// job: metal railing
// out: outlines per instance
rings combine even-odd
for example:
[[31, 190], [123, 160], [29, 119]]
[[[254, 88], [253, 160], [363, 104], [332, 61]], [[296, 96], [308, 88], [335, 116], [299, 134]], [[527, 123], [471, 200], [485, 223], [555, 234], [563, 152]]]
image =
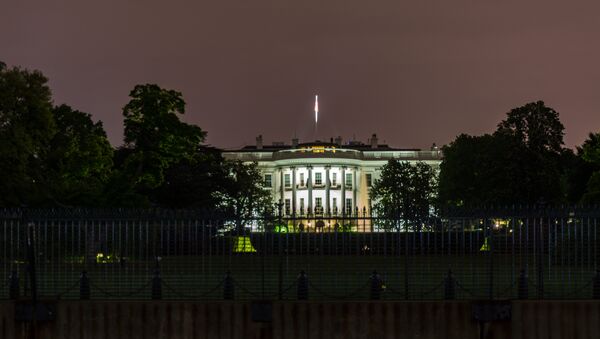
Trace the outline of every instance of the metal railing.
[[[157, 298], [214, 300], [225, 299], [313, 299], [336, 300], [361, 299], [405, 300], [422, 299], [510, 299], [514, 298], [585, 299], [600, 297], [598, 223], [600, 216], [598, 209], [562, 208], [558, 209], [513, 208], [501, 210], [448, 211], [437, 217], [413, 223], [359, 213], [345, 216], [315, 215], [246, 220], [196, 211], [134, 210], [0, 210], [0, 298], [29, 298], [35, 290], [41, 298], [133, 299]], [[35, 286], [31, 281], [31, 271], [35, 272]]]

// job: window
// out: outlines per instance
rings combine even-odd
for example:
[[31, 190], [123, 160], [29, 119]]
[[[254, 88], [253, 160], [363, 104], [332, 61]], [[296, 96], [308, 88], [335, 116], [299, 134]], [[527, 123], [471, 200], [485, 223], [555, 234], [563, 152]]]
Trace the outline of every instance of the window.
[[304, 185], [305, 187], [304, 177], [304, 173], [300, 173], [300, 181], [299, 186], [303, 187]]
[[352, 215], [352, 200], [351, 198], [347, 198], [346, 200], [346, 204], [345, 208], [346, 210], [346, 214]]
[[316, 214], [320, 214], [323, 213], [322, 202], [322, 198], [320, 197], [316, 197], [315, 200], [315, 212]]
[[333, 209], [333, 214], [337, 214], [338, 210], [337, 202], [337, 198], [335, 196], [332, 201]]
[[304, 212], [304, 198], [300, 198], [300, 214], [303, 214]]
[[318, 172], [316, 173], [315, 174], [315, 185], [320, 186], [322, 185], [322, 173]]
[[366, 181], [367, 187], [372, 187], [372, 174], [368, 173], [366, 175]]
[[292, 187], [291, 186], [290, 174], [285, 174], [284, 177], [284, 184], [286, 188]]
[[337, 173], [333, 172], [335, 173], [332, 173], [332, 186], [337, 186]]
[[290, 215], [290, 211], [291, 205], [290, 199], [285, 199], [285, 213], [286, 215]]
[[345, 176], [345, 185], [348, 187], [352, 187], [352, 174], [350, 173], [346, 173]]
[[272, 175], [270, 174], [265, 174], [264, 177], [264, 187], [272, 187]]

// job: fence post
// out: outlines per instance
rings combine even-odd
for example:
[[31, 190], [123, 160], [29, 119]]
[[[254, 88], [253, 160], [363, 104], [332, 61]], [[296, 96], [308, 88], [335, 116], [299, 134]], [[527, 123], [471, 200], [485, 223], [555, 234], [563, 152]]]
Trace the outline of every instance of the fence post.
[[9, 278], [9, 299], [14, 300], [20, 299], [19, 298], [20, 294], [19, 279], [18, 274], [16, 270], [13, 270], [10, 275]]
[[86, 271], [81, 272], [80, 281], [80, 300], [89, 300], [91, 295], [90, 286], [90, 282]]
[[300, 300], [308, 300], [309, 286], [308, 282], [308, 278], [304, 270], [303, 269], [297, 279], [297, 299]]
[[380, 276], [375, 269], [370, 277], [371, 288], [370, 291], [370, 299], [373, 300], [380, 300], [381, 298], [381, 294], [383, 290], [383, 282]]
[[226, 300], [233, 300], [235, 295], [235, 288], [233, 279], [231, 276], [230, 271], [227, 271], [224, 279], [223, 290], [223, 299]]
[[[539, 236], [538, 247], [538, 251], [539, 251], [537, 263], [537, 269], [538, 299], [544, 299], [544, 271], [543, 267], [544, 255], [544, 237], [543, 233], [544, 223], [546, 220], [549, 224], [549, 218], [545, 218], [542, 216], [539, 223], [539, 231], [538, 238]], [[544, 204], [542, 201], [542, 208], [545, 208]], [[544, 214], [548, 213], [546, 210]]]
[[449, 269], [445, 278], [444, 279], [444, 299], [447, 300], [452, 300], [456, 299], [456, 281], [453, 276], [452, 273], [451, 269]]
[[597, 270], [596, 273], [595, 277], [593, 279], [593, 299], [600, 299], [600, 270]]
[[[279, 258], [278, 287], [278, 294], [279, 300], [283, 300], [283, 260], [281, 240], [281, 228], [283, 227], [282, 216], [282, 210], [283, 204], [280, 199], [278, 206], [278, 222], [277, 220], [279, 230], [277, 233], [277, 241], [279, 252], [278, 254]], [[286, 235], [287, 233], [287, 224], [286, 226]], [[275, 236], [275, 233], [272, 233], [272, 236]]]
[[489, 252], [488, 250], [489, 258], [489, 290], [488, 292], [490, 301], [494, 299], [494, 240], [493, 227], [490, 221], [488, 221], [488, 234], [489, 240], [488, 244]]
[[278, 298], [279, 300], [283, 300], [283, 264], [280, 259], [278, 273]]
[[152, 289], [151, 296], [153, 300], [161, 300], [162, 298], [162, 286], [159, 268], [156, 268], [154, 272], [154, 276], [152, 280]]
[[35, 310], [37, 302], [37, 282], [36, 278], [35, 247], [35, 224], [32, 222], [27, 222], [27, 239], [28, 271], [30, 279], [30, 285], [32, 293], [32, 301]]
[[528, 278], [525, 269], [521, 269], [518, 280], [518, 299], [528, 299]]

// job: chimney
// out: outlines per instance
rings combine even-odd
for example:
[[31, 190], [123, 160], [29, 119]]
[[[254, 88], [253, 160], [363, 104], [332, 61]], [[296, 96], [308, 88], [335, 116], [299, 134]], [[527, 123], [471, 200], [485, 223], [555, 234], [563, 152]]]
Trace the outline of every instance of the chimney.
[[293, 148], [297, 148], [299, 140], [298, 138], [293, 138], [292, 141], [292, 146]]
[[378, 139], [376, 134], [373, 134], [370, 140], [371, 146], [371, 148], [377, 148], [378, 144]]
[[258, 135], [260, 136], [256, 137], [256, 149], [263, 149], [263, 140], [262, 135]]
[[340, 146], [342, 145], [342, 138], [343, 137], [339, 136], [335, 138], [335, 143]]

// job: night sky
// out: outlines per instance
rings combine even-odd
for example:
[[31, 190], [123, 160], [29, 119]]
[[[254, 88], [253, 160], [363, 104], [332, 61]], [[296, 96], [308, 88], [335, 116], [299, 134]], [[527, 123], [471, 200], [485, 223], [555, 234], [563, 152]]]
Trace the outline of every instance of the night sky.
[[600, 2], [501, 0], [405, 1], [311, 0], [233, 1], [133, 0], [54, 0], [50, 1], [4, 0], [0, 5], [0, 61], [39, 70], [49, 77], [56, 104], [66, 103], [102, 121], [114, 146], [122, 143], [122, 109], [134, 84], [153, 83], [182, 92], [188, 105], [184, 120], [196, 124], [208, 131], [208, 144], [230, 148], [254, 143], [256, 135], [263, 134], [266, 143], [291, 140], [295, 133], [301, 140], [314, 139], [313, 96], [318, 93], [321, 115], [318, 135], [321, 139], [339, 135], [365, 141], [373, 133], [395, 147], [428, 147], [434, 142], [445, 145], [460, 133], [479, 134], [493, 131], [506, 112], [527, 102], [541, 99], [560, 112], [566, 131], [566, 146], [580, 145], [590, 131], [600, 131]]

